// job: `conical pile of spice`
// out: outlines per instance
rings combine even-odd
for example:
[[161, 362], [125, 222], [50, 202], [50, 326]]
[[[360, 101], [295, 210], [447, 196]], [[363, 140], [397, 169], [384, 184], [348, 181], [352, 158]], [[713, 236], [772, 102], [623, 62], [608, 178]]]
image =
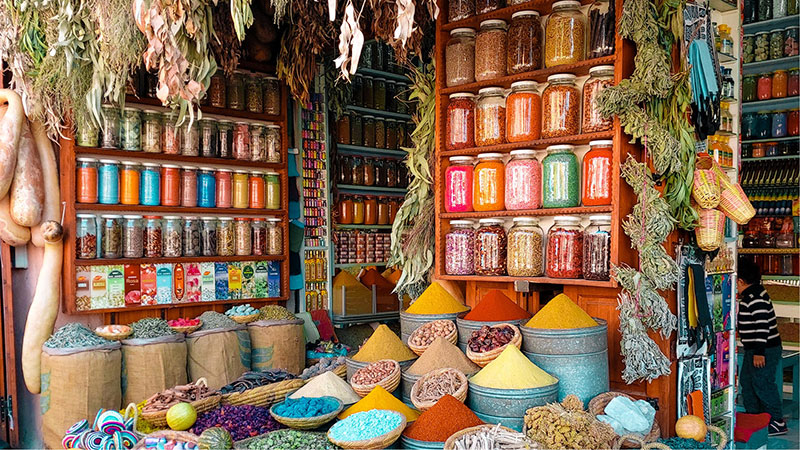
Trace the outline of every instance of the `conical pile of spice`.
[[451, 314], [463, 312], [470, 309], [457, 300], [443, 287], [437, 282], [433, 282], [416, 300], [405, 312], [409, 314], [437, 315], [440, 314]]
[[469, 379], [470, 383], [489, 388], [504, 389], [525, 389], [542, 387], [551, 385], [559, 381], [534, 364], [515, 346], [509, 344], [498, 357]]
[[364, 343], [356, 354], [350, 358], [356, 361], [365, 362], [369, 363], [384, 359], [389, 359], [401, 362], [414, 359], [418, 356], [410, 350], [386, 325], [380, 325], [373, 333], [368, 340]]
[[394, 285], [396, 285], [402, 275], [402, 271], [395, 269], [391, 268], [387, 268], [382, 274], [382, 276]]
[[484, 322], [501, 321], [510, 321], [530, 318], [530, 313], [515, 303], [499, 290], [491, 290], [485, 294], [479, 303], [468, 313], [462, 318], [466, 320]]
[[406, 371], [410, 375], [423, 375], [433, 370], [444, 368], [454, 368], [468, 375], [475, 373], [481, 368], [469, 360], [466, 356], [458, 347], [440, 336], [424, 352]]
[[408, 423], [414, 421], [419, 417], [419, 413], [406, 405], [378, 384], [369, 394], [356, 403], [339, 414], [338, 419], [341, 420], [353, 414], [376, 409], [396, 411], [406, 416]]
[[332, 371], [328, 371], [314, 377], [305, 385], [289, 396], [293, 399], [304, 397], [315, 398], [328, 396], [336, 398], [346, 405], [353, 404], [359, 401], [361, 398], [346, 381], [337, 375]]
[[445, 395], [432, 407], [421, 414], [417, 420], [403, 432], [406, 437], [417, 440], [431, 442], [444, 442], [453, 434], [464, 429], [483, 424], [481, 420], [465, 405], [450, 395]]
[[535, 314], [531, 320], [527, 322], [525, 326], [530, 328], [549, 329], [567, 329], [582, 328], [598, 326], [597, 322], [567, 296], [562, 293], [551, 300]]
[[377, 295], [387, 295], [391, 293], [395, 286], [395, 285], [382, 276], [376, 269], [372, 268], [365, 272], [360, 278], [361, 283], [368, 288], [375, 286]]

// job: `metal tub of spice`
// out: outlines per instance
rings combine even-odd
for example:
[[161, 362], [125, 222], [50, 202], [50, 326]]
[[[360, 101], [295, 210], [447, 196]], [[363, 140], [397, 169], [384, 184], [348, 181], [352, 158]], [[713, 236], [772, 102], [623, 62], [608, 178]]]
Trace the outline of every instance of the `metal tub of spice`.
[[410, 336], [414, 331], [427, 323], [437, 320], [447, 320], [456, 321], [457, 317], [463, 312], [444, 314], [416, 314], [404, 312], [400, 312], [401, 338], [402, 342], [407, 344]]
[[503, 389], [484, 387], [470, 382], [466, 404], [481, 420], [488, 423], [501, 424], [521, 432], [524, 424], [523, 419], [527, 410], [532, 407], [545, 405], [556, 401], [559, 390], [559, 382], [542, 387], [522, 389]]
[[405, 449], [436, 450], [440, 450], [444, 448], [444, 442], [437, 442], [425, 441], [409, 438], [404, 435], [401, 435], [400, 440], [401, 448]]
[[609, 374], [607, 334], [607, 323], [604, 319], [594, 318], [598, 325], [591, 327], [568, 329], [549, 329], [521, 327], [523, 338], [522, 350], [524, 355], [542, 369], [559, 379], [558, 402], [569, 394], [575, 394], [586, 404], [597, 395], [609, 390]]
[[401, 400], [406, 404], [413, 407], [413, 404], [411, 400], [411, 391], [413, 386], [421, 377], [421, 375], [410, 374], [406, 372], [401, 372]]
[[456, 322], [458, 333], [458, 346], [462, 351], [466, 352], [468, 341], [473, 332], [478, 330], [484, 325], [490, 327], [504, 323], [508, 323], [521, 328], [528, 319], [529, 318], [515, 320], [503, 321], [474, 321], [457, 318]]

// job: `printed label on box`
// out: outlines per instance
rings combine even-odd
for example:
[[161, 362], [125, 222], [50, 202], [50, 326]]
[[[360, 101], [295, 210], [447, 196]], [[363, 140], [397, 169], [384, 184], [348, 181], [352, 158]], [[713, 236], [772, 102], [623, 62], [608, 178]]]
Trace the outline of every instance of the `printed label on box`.
[[172, 301], [172, 264], [166, 263], [156, 264], [157, 284], [157, 289], [156, 300], [157, 304], [170, 304]]
[[107, 286], [108, 266], [92, 266], [91, 271], [91, 309], [100, 309], [108, 307], [108, 300], [107, 296], [108, 292]]
[[281, 270], [279, 261], [268, 261], [268, 298], [280, 297], [281, 293]]
[[202, 295], [202, 278], [200, 268], [200, 264], [196, 263], [187, 263], [184, 265], [185, 269], [185, 296], [184, 301], [189, 302], [197, 302], [201, 301]]
[[141, 305], [156, 305], [157, 283], [156, 268], [155, 264], [141, 264], [140, 269]]
[[241, 262], [241, 299], [248, 299], [255, 298], [255, 262]]
[[266, 298], [268, 295], [268, 269], [266, 261], [259, 261], [255, 263], [255, 293], [254, 298]]
[[229, 299], [241, 299], [242, 278], [241, 265], [237, 262], [228, 263], [228, 281]]
[[113, 265], [108, 267], [107, 288], [108, 304], [110, 308], [125, 307], [125, 290], [124, 265]]
[[202, 293], [202, 301], [212, 301], [216, 300], [215, 266], [215, 263], [211, 262], [200, 263], [201, 281], [202, 287], [201, 289]]
[[125, 286], [125, 305], [139, 305], [141, 302], [141, 291], [140, 268], [140, 264], [127, 264], [124, 266]]
[[181, 263], [176, 263], [173, 267], [172, 290], [172, 300], [177, 303], [186, 301], [185, 298], [185, 280], [184, 265]]
[[85, 311], [91, 309], [91, 270], [90, 266], [76, 266], [76, 310], [81, 311]]
[[228, 264], [224, 262], [214, 263], [215, 271], [215, 296], [216, 300], [228, 300], [229, 298], [228, 277], [229, 279], [228, 270]]

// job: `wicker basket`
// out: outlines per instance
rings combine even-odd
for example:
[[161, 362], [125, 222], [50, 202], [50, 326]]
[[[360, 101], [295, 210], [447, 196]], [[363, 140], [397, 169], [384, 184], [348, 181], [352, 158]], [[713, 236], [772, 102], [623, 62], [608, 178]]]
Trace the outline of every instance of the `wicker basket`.
[[[159, 430], [148, 435], [145, 437], [159, 438], [163, 438], [195, 444], [196, 445], [200, 437], [190, 432], [169, 430]], [[133, 450], [141, 450], [145, 448], [145, 440], [143, 437], [133, 448]]]
[[[654, 449], [665, 450], [673, 450], [668, 446], [660, 442], [654, 442], [646, 443], [637, 435], [626, 435], [618, 439], [614, 446], [614, 450], [620, 450], [619, 443], [623, 441], [632, 441], [636, 442], [641, 446], [642, 450], [650, 450]], [[725, 431], [720, 428], [713, 425], [707, 425], [708, 432], [713, 432], [718, 434], [720, 438], [720, 441], [717, 446], [717, 450], [723, 450], [726, 446], [728, 442], [728, 437]]]
[[[661, 437], [661, 431], [657, 421], [655, 419], [650, 430], [645, 436], [638, 436], [634, 439], [629, 435], [619, 438], [615, 444], [615, 448], [637, 448], [642, 446], [642, 443], [647, 444], [654, 442]], [[604, 410], [610, 401], [619, 396], [635, 401], [636, 399], [624, 393], [611, 391], [600, 394], [593, 398], [589, 403], [587, 409], [593, 416], [604, 414]]]
[[443, 368], [428, 372], [417, 380], [412, 387], [410, 397], [414, 407], [421, 411], [425, 411], [431, 408], [437, 401], [417, 401], [417, 394], [424, 381], [436, 376], [449, 372], [451, 372], [457, 376], [461, 382], [461, 384], [457, 390], [450, 394], [462, 403], [466, 400], [468, 389], [468, 380], [465, 374], [462, 372], [452, 368]]
[[367, 450], [378, 449], [383, 449], [392, 445], [400, 436], [406, 427], [407, 421], [405, 416], [395, 411], [391, 411], [391, 412], [400, 416], [402, 420], [400, 424], [395, 429], [375, 438], [365, 440], [353, 441], [339, 441], [332, 438], [329, 431], [327, 435], [330, 442], [344, 449], [363, 449]]
[[399, 363], [393, 360], [379, 360], [367, 366], [356, 371], [356, 373], [369, 369], [369, 367], [375, 364], [386, 361], [393, 363], [394, 367], [393, 371], [383, 379], [376, 383], [370, 384], [361, 384], [353, 383], [351, 378], [351, 386], [356, 393], [362, 398], [369, 394], [375, 387], [379, 385], [384, 388], [387, 392], [391, 393], [400, 385], [401, 377], [401, 371]]
[[288, 393], [300, 388], [305, 384], [305, 380], [299, 379], [291, 379], [269, 384], [240, 392], [225, 394], [222, 397], [222, 403], [233, 405], [250, 405], [255, 406], [268, 407], [276, 403], [283, 401]]
[[108, 340], [115, 341], [122, 340], [128, 338], [133, 332], [132, 328], [126, 325], [121, 325], [128, 330], [121, 333], [109, 333], [101, 330], [102, 326], [95, 329], [94, 333], [99, 336]]
[[712, 251], [717, 249], [722, 245], [724, 238], [725, 215], [720, 211], [716, 209], [700, 209], [698, 212], [699, 218], [698, 225], [695, 229], [696, 239], [698, 246], [705, 251]]
[[230, 318], [239, 324], [246, 324], [257, 320], [260, 314], [261, 313], [257, 313], [253, 314], [244, 316], [229, 316]]
[[412, 344], [412, 338], [416, 335], [422, 333], [423, 330], [435, 323], [448, 322], [452, 324], [453, 330], [443, 337], [452, 344], [456, 345], [458, 340], [457, 328], [454, 322], [450, 320], [440, 319], [424, 325], [421, 327], [413, 331], [410, 336], [407, 344], [411, 350], [419, 356], [434, 342], [430, 342], [428, 345], [418, 346]]
[[170, 326], [175, 332], [180, 333], [189, 334], [194, 332], [198, 330], [202, 325], [202, 321], [200, 321], [197, 325], [191, 326]]
[[718, 207], [724, 214], [740, 225], [747, 224], [755, 215], [755, 210], [738, 183], [734, 184], [729, 180], [728, 176], [710, 156], [701, 154], [697, 156], [696, 168], [703, 169], [709, 169], [713, 171], [719, 183], [720, 189], [720, 201]]
[[693, 198], [701, 208], [708, 209], [716, 208], [720, 200], [720, 189], [719, 182], [715, 173], [713, 170], [708, 170], [698, 169], [694, 171], [692, 195]]
[[[190, 403], [198, 415], [216, 408], [220, 403], [222, 396], [217, 393], [210, 396]], [[169, 408], [156, 412], [142, 412], [142, 418], [149, 422], [151, 424], [156, 427], [163, 428], [168, 426], [166, 418], [167, 414]], [[194, 383], [198, 385], [202, 384], [207, 387], [207, 382], [205, 378], [200, 378]]]
[[347, 365], [343, 364], [332, 370], [338, 376], [345, 380], [346, 380], [347, 376]]
[[[233, 447], [234, 450], [248, 450], [251, 443], [255, 441], [263, 438], [271, 433], [277, 432], [282, 430], [276, 430], [265, 433], [259, 435], [234, 442]], [[310, 432], [306, 431], [305, 433], [309, 434], [325, 436], [325, 433], [321, 432]], [[286, 431], [285, 429], [282, 431]]]
[[473, 362], [479, 366], [484, 367], [499, 356], [506, 347], [508, 345], [515, 345], [518, 349], [521, 347], [522, 339], [521, 333], [518, 327], [507, 323], [495, 325], [491, 328], [510, 327], [514, 330], [514, 336], [511, 341], [507, 344], [489, 351], [482, 353], [474, 352], [467, 348], [466, 356]]
[[332, 397], [320, 397], [322, 398], [331, 399], [337, 403], [337, 408], [330, 413], [313, 417], [300, 418], [296, 418], [281, 416], [275, 413], [274, 409], [277, 404], [272, 406], [269, 411], [271, 416], [280, 423], [290, 428], [300, 430], [312, 430], [318, 428], [332, 420], [343, 410], [344, 406], [342, 402], [336, 398]]
[[[499, 428], [509, 432], [517, 433], [516, 431], [504, 426], [491, 424], [484, 424], [461, 430], [451, 435], [444, 444], [444, 450], [454, 450], [456, 441], [463, 436], [469, 434], [485, 429], [491, 430], [499, 427]], [[520, 447], [523, 448], [539, 448], [536, 446], [530, 446], [528, 447]]]

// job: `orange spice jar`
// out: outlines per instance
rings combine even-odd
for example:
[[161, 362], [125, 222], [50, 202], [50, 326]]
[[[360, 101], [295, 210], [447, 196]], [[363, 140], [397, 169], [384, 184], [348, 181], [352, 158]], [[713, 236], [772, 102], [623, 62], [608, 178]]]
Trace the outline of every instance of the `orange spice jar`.
[[176, 165], [164, 164], [162, 167], [162, 172], [161, 176], [162, 182], [161, 201], [161, 205], [168, 206], [178, 206], [181, 202], [181, 174], [180, 167]]
[[377, 224], [378, 218], [377, 209], [378, 205], [375, 197], [370, 196], [364, 198], [364, 225], [373, 225]]
[[511, 84], [511, 92], [506, 99], [506, 130], [508, 142], [520, 142], [539, 139], [541, 130], [541, 97], [537, 91], [537, 83], [534, 81], [519, 81]]
[[478, 160], [474, 170], [473, 181], [473, 207], [474, 211], [498, 211], [504, 209], [505, 183], [504, 166], [501, 153], [484, 153], [477, 156]]
[[98, 199], [98, 167], [97, 160], [92, 158], [77, 158], [76, 195], [78, 203], [97, 203]]
[[120, 173], [120, 203], [124, 205], [139, 205], [140, 185], [140, 177], [139, 164], [133, 161], [123, 161]]
[[353, 224], [354, 204], [352, 199], [348, 196], [342, 196], [339, 201], [338, 207], [339, 212], [338, 224]]
[[249, 207], [255, 209], [264, 209], [266, 205], [265, 190], [265, 181], [263, 172], [259, 171], [251, 171], [249, 178]]

